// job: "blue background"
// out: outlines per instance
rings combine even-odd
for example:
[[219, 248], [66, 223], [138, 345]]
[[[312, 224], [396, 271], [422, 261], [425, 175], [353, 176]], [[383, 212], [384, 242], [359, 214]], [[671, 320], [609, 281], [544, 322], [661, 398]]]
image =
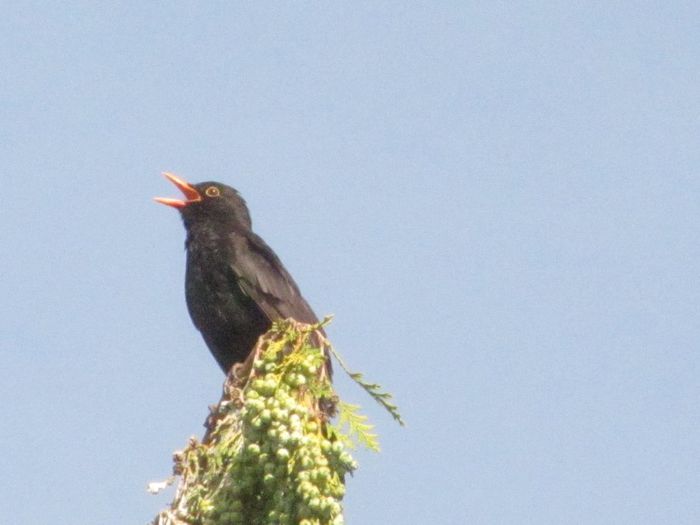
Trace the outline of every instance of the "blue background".
[[700, 440], [698, 228], [700, 201], [700, 9], [697, 2], [354, 2], [234, 3], [224, 2], [6, 2], [0, 17], [0, 269], [0, 514], [3, 522], [19, 524], [146, 523], [173, 495], [149, 496], [145, 484], [169, 476], [172, 452], [199, 434], [209, 404], [218, 399], [222, 376], [187, 316], [183, 295], [184, 233], [176, 212], [153, 203], [150, 197], [178, 195], [158, 174], [167, 169], [193, 181], [217, 180], [236, 186], [250, 203], [255, 229], [275, 248], [318, 313], [337, 315], [329, 333], [348, 363], [394, 393], [409, 425], [401, 429], [361, 391], [342, 378], [337, 385], [344, 397], [363, 404], [382, 436], [382, 454], [359, 452], [360, 470], [349, 483], [346, 518], [349, 524], [700, 523]]

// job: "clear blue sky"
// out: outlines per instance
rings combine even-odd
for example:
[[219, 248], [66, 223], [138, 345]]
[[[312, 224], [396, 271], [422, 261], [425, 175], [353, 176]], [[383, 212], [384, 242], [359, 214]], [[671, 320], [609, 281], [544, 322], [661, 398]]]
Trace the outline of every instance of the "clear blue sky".
[[698, 278], [700, 197], [700, 8], [697, 2], [536, 2], [451, 2], [242, 3], [216, 2], [10, 2], [0, 16], [0, 239], [0, 420], [0, 517], [5, 524], [145, 524], [171, 497], [146, 495], [146, 483], [169, 475], [172, 452], [200, 433], [208, 405], [218, 399], [222, 377], [187, 315], [183, 294], [184, 232], [175, 211], [152, 203], [152, 196], [177, 194], [158, 174], [167, 169], [194, 181], [218, 180], [237, 187], [249, 201], [256, 230], [275, 248], [319, 314], [336, 314], [330, 335], [350, 364], [393, 391], [409, 425], [403, 430], [348, 381], [338, 382], [343, 395], [366, 406], [382, 437], [382, 454], [359, 453], [361, 468], [348, 485], [347, 520], [351, 524], [695, 524], [700, 523], [700, 282]]

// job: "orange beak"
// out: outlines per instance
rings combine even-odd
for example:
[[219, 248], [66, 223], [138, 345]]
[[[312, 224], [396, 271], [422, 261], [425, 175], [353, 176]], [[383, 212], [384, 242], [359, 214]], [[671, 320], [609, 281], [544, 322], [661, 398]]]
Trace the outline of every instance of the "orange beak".
[[197, 189], [184, 180], [168, 172], [161, 173], [176, 186], [180, 189], [187, 200], [182, 200], [171, 198], [166, 198], [158, 197], [154, 198], [155, 201], [178, 209], [181, 209], [194, 202], [198, 202], [203, 199]]

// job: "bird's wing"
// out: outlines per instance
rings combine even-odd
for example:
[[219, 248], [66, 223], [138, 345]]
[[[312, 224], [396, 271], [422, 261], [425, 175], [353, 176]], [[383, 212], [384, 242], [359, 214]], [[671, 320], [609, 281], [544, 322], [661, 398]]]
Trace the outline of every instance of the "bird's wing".
[[296, 284], [277, 256], [262, 238], [251, 232], [244, 235], [237, 234], [232, 237], [235, 255], [231, 267], [241, 288], [258, 306], [271, 321], [290, 317], [302, 322], [309, 323], [317, 323], [317, 317], [302, 296]]
[[[301, 294], [296, 284], [277, 256], [264, 240], [252, 232], [248, 232], [244, 235], [235, 235], [233, 239], [235, 255], [231, 264], [231, 268], [242, 291], [252, 299], [271, 322], [280, 319], [291, 318], [304, 323], [318, 323], [318, 318]], [[329, 349], [325, 348], [326, 363], [325, 368], [330, 379], [333, 373]]]

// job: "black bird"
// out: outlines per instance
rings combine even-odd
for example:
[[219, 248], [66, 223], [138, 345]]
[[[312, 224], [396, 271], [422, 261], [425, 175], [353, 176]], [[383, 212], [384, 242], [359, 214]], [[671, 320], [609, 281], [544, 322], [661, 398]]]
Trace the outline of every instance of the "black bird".
[[170, 173], [163, 174], [183, 192], [185, 200], [158, 197], [154, 200], [180, 210], [187, 234], [185, 244], [187, 255], [186, 282], [186, 301], [191, 318], [222, 370], [227, 373], [233, 365], [246, 359], [260, 336], [271, 327], [272, 321], [288, 318], [307, 323], [315, 323], [319, 320], [300, 292], [296, 284], [277, 256], [264, 240], [252, 231], [250, 215], [246, 203], [235, 189], [217, 182], [189, 183]]

